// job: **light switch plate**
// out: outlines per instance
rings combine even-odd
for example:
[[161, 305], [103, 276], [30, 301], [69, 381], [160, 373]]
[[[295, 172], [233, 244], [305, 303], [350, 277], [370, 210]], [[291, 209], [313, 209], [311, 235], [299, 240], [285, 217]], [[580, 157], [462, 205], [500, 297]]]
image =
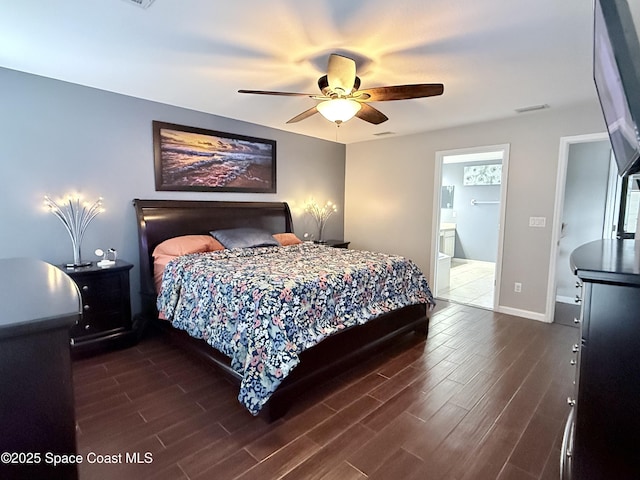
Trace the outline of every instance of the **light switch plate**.
[[532, 227], [544, 228], [546, 225], [546, 217], [530, 217], [529, 220], [529, 226]]

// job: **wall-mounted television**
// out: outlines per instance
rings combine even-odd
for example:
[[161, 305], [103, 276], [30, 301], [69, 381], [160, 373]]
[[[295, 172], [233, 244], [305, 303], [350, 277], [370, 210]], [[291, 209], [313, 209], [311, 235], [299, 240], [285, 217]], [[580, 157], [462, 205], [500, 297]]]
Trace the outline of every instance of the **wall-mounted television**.
[[[633, 16], [626, 0], [595, 0], [594, 17], [594, 37], [593, 68], [595, 84], [609, 134], [618, 169], [618, 174], [622, 176], [640, 171], [640, 137], [638, 129], [640, 122], [640, 44]], [[637, 17], [636, 22], [640, 23], [640, 12], [634, 11]]]

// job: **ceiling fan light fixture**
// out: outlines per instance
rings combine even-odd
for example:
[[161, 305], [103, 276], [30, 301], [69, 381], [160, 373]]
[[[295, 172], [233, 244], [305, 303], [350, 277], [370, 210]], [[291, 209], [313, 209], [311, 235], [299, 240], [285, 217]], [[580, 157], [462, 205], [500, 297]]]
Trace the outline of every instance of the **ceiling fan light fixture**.
[[318, 111], [329, 121], [339, 124], [347, 121], [354, 117], [361, 108], [361, 105], [358, 101], [342, 98], [333, 99], [324, 101], [317, 105]]

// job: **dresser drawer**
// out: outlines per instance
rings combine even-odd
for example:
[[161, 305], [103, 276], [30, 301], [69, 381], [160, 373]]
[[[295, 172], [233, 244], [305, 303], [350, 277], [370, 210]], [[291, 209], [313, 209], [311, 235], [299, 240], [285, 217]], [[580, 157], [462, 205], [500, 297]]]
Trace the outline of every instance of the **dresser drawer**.
[[575, 430], [575, 409], [572, 409], [569, 414], [568, 418], [565, 425], [561, 449], [560, 468], [560, 480], [573, 480], [573, 454]]

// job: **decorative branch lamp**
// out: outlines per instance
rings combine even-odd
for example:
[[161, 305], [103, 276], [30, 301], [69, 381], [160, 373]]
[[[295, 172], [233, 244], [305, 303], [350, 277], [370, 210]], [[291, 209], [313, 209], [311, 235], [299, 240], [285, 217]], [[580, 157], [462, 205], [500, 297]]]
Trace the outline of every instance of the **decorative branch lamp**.
[[71, 238], [73, 250], [73, 263], [66, 264], [68, 268], [84, 266], [89, 266], [91, 262], [83, 262], [81, 258], [81, 243], [86, 229], [89, 224], [99, 213], [105, 211], [102, 207], [102, 196], [92, 204], [83, 201], [79, 195], [73, 196], [69, 195], [63, 200], [58, 203], [47, 196], [44, 197], [44, 203], [47, 209], [57, 217], [63, 224]]
[[324, 228], [329, 217], [335, 212], [337, 212], [337, 205], [329, 201], [325, 205], [321, 207], [312, 199], [305, 205], [305, 211], [313, 217], [318, 227], [318, 239], [319, 243], [324, 243]]

